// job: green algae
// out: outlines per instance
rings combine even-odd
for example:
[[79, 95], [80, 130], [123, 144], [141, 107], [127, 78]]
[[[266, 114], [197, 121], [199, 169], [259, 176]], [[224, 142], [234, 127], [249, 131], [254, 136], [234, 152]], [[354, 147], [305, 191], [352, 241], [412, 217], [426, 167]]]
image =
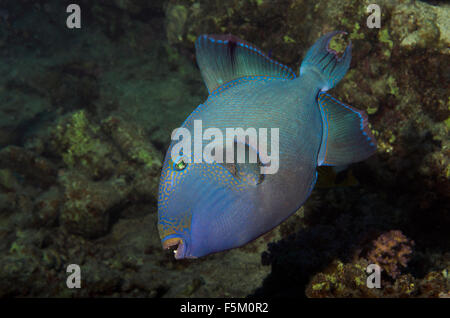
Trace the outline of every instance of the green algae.
[[329, 47], [334, 50], [338, 53], [343, 53], [348, 44], [345, 40], [343, 36], [336, 36], [332, 38], [329, 44]]
[[389, 32], [387, 28], [383, 28], [378, 34], [379, 41], [388, 45], [389, 49], [392, 49], [393, 47], [393, 42], [389, 34]]
[[71, 117], [68, 123], [58, 125], [56, 129], [59, 134], [59, 137], [62, 143], [66, 146], [66, 151], [62, 154], [63, 160], [68, 167], [74, 167], [78, 162], [86, 166], [88, 163], [84, 156], [88, 154], [98, 152], [101, 147], [99, 140], [92, 138], [92, 132], [98, 131], [97, 127], [92, 127], [87, 119], [85, 110], [82, 110], [74, 113]]
[[361, 27], [360, 26], [358, 22], [355, 22], [352, 32], [350, 34], [350, 39], [356, 40], [360, 40], [365, 38], [364, 33], [361, 33], [359, 32]]
[[391, 55], [391, 51], [393, 47], [393, 43], [394, 44], [389, 34], [389, 32], [387, 28], [383, 28], [378, 34], [378, 38], [381, 43], [386, 44], [388, 48], [383, 50], [383, 53], [388, 59]]
[[389, 90], [390, 94], [397, 96], [399, 92], [399, 89], [397, 85], [396, 79], [392, 76], [390, 74], [387, 79], [387, 83]]
[[283, 37], [283, 41], [286, 43], [295, 43], [296, 41], [291, 37], [287, 35], [284, 35]]
[[444, 122], [448, 130], [449, 128], [450, 130], [450, 117], [448, 117]]
[[323, 282], [319, 283], [312, 285], [312, 289], [315, 291], [322, 290], [326, 285], [327, 287], [327, 283], [326, 282]]
[[378, 107], [377, 106], [371, 107], [369, 106], [366, 110], [369, 115], [373, 115], [374, 114], [378, 111]]

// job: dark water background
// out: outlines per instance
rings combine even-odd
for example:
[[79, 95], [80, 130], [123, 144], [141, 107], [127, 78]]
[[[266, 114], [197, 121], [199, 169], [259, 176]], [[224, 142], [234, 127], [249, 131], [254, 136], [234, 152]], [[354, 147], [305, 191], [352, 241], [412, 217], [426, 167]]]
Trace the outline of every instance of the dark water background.
[[[234, 0], [225, 2], [200, 0], [146, 1], [130, 0], [98, 1], [80, 0], [81, 29], [69, 29], [66, 25], [68, 1], [21, 1], [0, 1], [0, 296], [86, 297], [241, 297], [250, 296], [313, 297], [449, 297], [450, 244], [449, 227], [449, 151], [450, 104], [449, 91], [449, 26], [450, 6], [444, 1], [378, 1], [382, 11], [380, 30], [366, 28], [366, 1]], [[194, 41], [198, 35], [208, 33], [232, 33], [256, 45], [276, 59], [297, 70], [305, 51], [321, 35], [335, 29], [347, 30], [353, 43], [353, 59], [349, 73], [331, 93], [338, 98], [367, 112], [378, 146], [376, 155], [341, 172], [322, 171], [319, 184], [304, 207], [276, 229], [244, 247], [194, 260], [175, 261], [171, 254], [162, 250], [156, 228], [157, 216], [156, 198], [161, 161], [170, 141], [170, 134], [208, 95], [195, 62]], [[375, 262], [382, 267], [382, 289], [367, 289], [365, 267]], [[79, 264], [82, 271], [82, 289], [68, 289], [66, 284], [68, 264]]]

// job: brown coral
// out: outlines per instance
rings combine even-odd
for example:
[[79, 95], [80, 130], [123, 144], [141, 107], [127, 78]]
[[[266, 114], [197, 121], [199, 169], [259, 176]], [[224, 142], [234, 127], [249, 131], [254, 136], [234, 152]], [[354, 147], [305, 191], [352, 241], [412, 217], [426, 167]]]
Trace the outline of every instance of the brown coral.
[[395, 279], [396, 277], [400, 275], [400, 267], [407, 267], [407, 264], [410, 259], [412, 252], [412, 248], [414, 245], [414, 241], [411, 241], [398, 230], [393, 230], [380, 235], [374, 242], [374, 248], [369, 252], [368, 257], [369, 260], [381, 266], [383, 270], [385, 270], [388, 275]]

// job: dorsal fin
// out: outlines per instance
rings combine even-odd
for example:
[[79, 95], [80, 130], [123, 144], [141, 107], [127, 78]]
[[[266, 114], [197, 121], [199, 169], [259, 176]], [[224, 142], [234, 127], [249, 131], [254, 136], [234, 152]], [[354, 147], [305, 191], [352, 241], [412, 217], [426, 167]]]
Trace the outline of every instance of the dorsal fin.
[[199, 67], [206, 85], [210, 93], [219, 87], [235, 79], [248, 76], [261, 76], [276, 77], [288, 79], [292, 79], [296, 77], [294, 72], [288, 67], [270, 58], [255, 46], [232, 35], [201, 35], [196, 42], [196, 56]]

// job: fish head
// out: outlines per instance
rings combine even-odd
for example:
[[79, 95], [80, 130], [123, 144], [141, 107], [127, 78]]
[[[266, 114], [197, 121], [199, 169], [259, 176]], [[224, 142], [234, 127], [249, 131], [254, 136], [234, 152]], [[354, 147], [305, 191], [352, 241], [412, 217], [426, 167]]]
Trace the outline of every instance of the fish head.
[[223, 164], [209, 163], [200, 163], [188, 162], [181, 158], [173, 160], [166, 157], [160, 181], [158, 205], [158, 229], [163, 248], [174, 250], [175, 259], [195, 258], [241, 245], [247, 242], [248, 224], [247, 216], [252, 208], [251, 200], [242, 200], [242, 191], [239, 180]]

